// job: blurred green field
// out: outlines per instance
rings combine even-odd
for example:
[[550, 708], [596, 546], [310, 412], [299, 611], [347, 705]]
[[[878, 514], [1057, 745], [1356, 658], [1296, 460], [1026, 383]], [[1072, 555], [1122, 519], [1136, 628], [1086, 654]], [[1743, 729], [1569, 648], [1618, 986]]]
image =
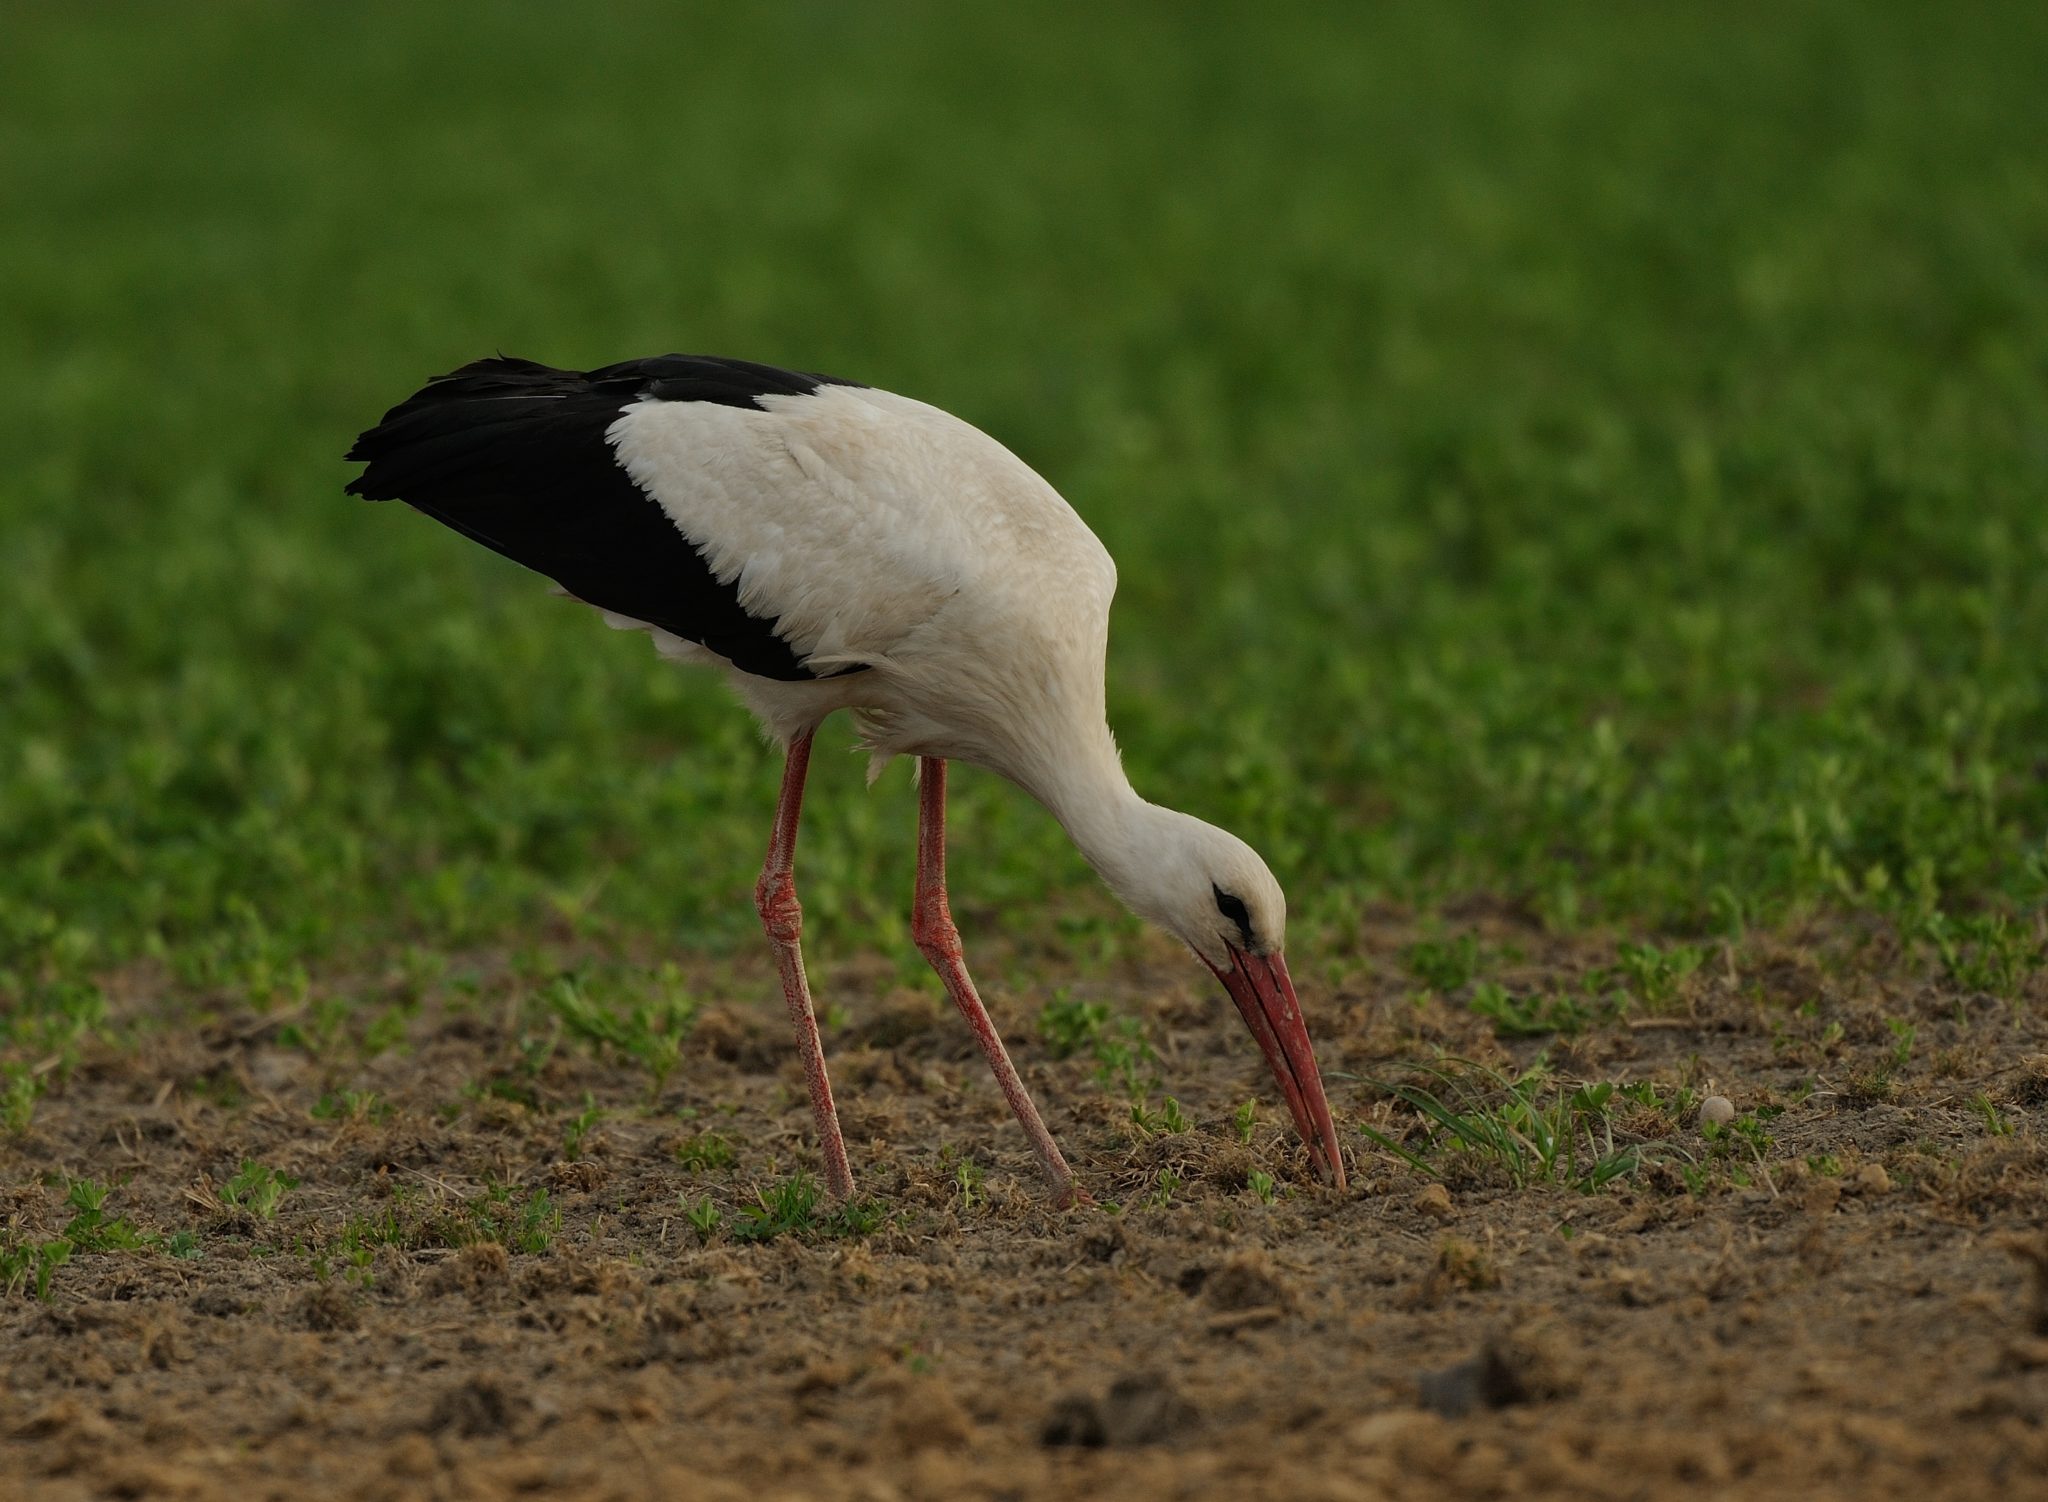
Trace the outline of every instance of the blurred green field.
[[[12, 7], [0, 59], [0, 992], [56, 998], [141, 958], [198, 996], [258, 998], [396, 951], [516, 944], [567, 920], [599, 943], [720, 953], [758, 940], [747, 894], [765, 838], [778, 761], [714, 682], [681, 674], [510, 566], [405, 511], [344, 500], [351, 437], [427, 375], [496, 349], [572, 366], [670, 350], [719, 352], [841, 373], [947, 406], [1007, 441], [1062, 489], [1120, 559], [1111, 712], [1140, 790], [1232, 826], [1263, 849], [1291, 891], [1297, 971], [1354, 964], [1360, 912], [1500, 898], [1558, 927], [1694, 937], [1840, 912], [1981, 946], [2048, 892], [2048, 535], [2047, 12], [2031, 6], [1557, 7], [734, 8], [63, 6]], [[1083, 973], [1134, 935], [1042, 812], [989, 777], [957, 779], [954, 874], [960, 907]], [[800, 872], [817, 948], [881, 947], [907, 964], [912, 800], [901, 768], [868, 794], [853, 756], [825, 756], [815, 777]]]

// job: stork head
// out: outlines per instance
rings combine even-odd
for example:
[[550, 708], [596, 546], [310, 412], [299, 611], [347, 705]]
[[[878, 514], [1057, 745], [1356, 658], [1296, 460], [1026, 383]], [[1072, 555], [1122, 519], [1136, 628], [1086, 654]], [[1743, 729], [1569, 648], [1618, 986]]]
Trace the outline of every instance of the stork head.
[[1260, 856], [1235, 835], [1177, 811], [1144, 804], [1128, 866], [1103, 872], [1133, 910], [1179, 937], [1223, 984], [1265, 1056], [1297, 1128], [1322, 1173], [1341, 1190], [1346, 1184], [1338, 1140], [1298, 999], [1283, 956], [1287, 905], [1281, 888]]

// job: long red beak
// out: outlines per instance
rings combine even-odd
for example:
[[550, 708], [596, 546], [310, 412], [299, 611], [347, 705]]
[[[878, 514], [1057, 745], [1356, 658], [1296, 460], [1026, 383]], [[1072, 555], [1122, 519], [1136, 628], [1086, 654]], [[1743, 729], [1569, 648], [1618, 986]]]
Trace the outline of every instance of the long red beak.
[[1232, 967], [1228, 971], [1210, 966], [1224, 984], [1266, 1058], [1298, 1130], [1320, 1172], [1341, 1191], [1346, 1188], [1346, 1176], [1338, 1138], [1299, 1003], [1282, 954], [1252, 955], [1231, 946]]

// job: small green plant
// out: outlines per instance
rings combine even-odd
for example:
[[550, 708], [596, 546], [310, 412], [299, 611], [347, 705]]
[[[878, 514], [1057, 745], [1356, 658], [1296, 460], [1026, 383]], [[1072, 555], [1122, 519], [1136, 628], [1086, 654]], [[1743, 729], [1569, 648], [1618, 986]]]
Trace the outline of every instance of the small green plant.
[[1542, 1058], [1513, 1079], [1466, 1061], [1460, 1073], [1436, 1071], [1445, 1088], [1441, 1094], [1406, 1084], [1381, 1084], [1377, 1087], [1411, 1107], [1426, 1130], [1421, 1152], [1368, 1125], [1359, 1128], [1368, 1138], [1428, 1178], [1439, 1175], [1426, 1153], [1448, 1148], [1497, 1165], [1516, 1188], [1538, 1183], [1561, 1183], [1589, 1193], [1636, 1172], [1642, 1162], [1639, 1148], [1617, 1144], [1613, 1116], [1616, 1087], [1610, 1082], [1575, 1084], [1555, 1079]]
[[2041, 943], [2029, 922], [1996, 912], [1954, 919], [1936, 910], [1919, 925], [1920, 936], [1932, 945], [1950, 981], [1971, 992], [1986, 992], [2007, 999], [2015, 997], [2027, 979], [2048, 963], [2048, 946]]
[[962, 1210], [972, 1210], [986, 1203], [985, 1172], [981, 1165], [970, 1160], [959, 1163], [955, 1171], [956, 1198]]
[[1665, 1130], [1675, 1130], [1690, 1125], [1695, 1119], [1702, 1096], [1700, 1091], [1689, 1085], [1662, 1087], [1651, 1081], [1636, 1081], [1616, 1086], [1615, 1098], [1643, 1108], [1661, 1119]]
[[1496, 1035], [1505, 1038], [1540, 1036], [1554, 1033], [1572, 1035], [1583, 1031], [1596, 1019], [1593, 1008], [1566, 994], [1516, 996], [1490, 980], [1476, 986], [1469, 1004], [1472, 1011], [1493, 1021]]
[[486, 1074], [464, 1085], [462, 1093], [468, 1098], [505, 1100], [536, 1111], [542, 1108], [538, 1082], [552, 1058], [559, 1043], [559, 1026], [542, 1031], [523, 1030], [514, 1041], [515, 1059], [508, 1065], [494, 1068]]
[[62, 1237], [39, 1243], [25, 1242], [0, 1248], [0, 1296], [10, 1296], [28, 1287], [38, 1301], [47, 1301], [54, 1272], [70, 1259], [74, 1247], [68, 1239]]
[[374, 1059], [386, 1052], [402, 1046], [406, 1038], [410, 1017], [410, 1009], [402, 1005], [391, 1005], [380, 1010], [363, 1031], [360, 1047], [361, 1055], [367, 1059]]
[[1184, 1133], [1192, 1129], [1192, 1123], [1185, 1115], [1176, 1098], [1168, 1096], [1161, 1108], [1153, 1109], [1142, 1099], [1131, 1102], [1130, 1113], [1132, 1122], [1147, 1135], [1172, 1134]]
[[[78, 979], [64, 979], [22, 987], [21, 978], [0, 970], [0, 993], [8, 996], [8, 1005], [0, 1009], [0, 1044], [12, 1042], [28, 1057], [39, 1061], [33, 1069], [20, 1057], [0, 1065], [0, 1076], [31, 1080], [38, 1094], [47, 1079], [67, 1080], [79, 1058], [84, 1041], [104, 1026], [107, 1014], [106, 996], [96, 984]], [[5, 957], [4, 935], [0, 935], [0, 957]], [[0, 908], [0, 926], [4, 926], [8, 914]]]
[[561, 1213], [545, 1190], [537, 1190], [519, 1207], [508, 1228], [509, 1234], [506, 1244], [511, 1251], [533, 1254], [547, 1250], [560, 1230]]
[[641, 1065], [650, 1077], [650, 1095], [658, 1095], [681, 1058], [682, 1045], [695, 1023], [699, 1002], [683, 993], [673, 972], [666, 970], [653, 990], [622, 1005], [602, 1002], [589, 995], [575, 977], [559, 976], [543, 995], [547, 1006], [568, 1033], [598, 1049], [609, 1049]]
[[208, 1102], [225, 1111], [237, 1110], [247, 1102], [247, 1092], [233, 1070], [225, 1066], [217, 1066], [183, 1082], [183, 1088], [195, 1099]]
[[[1701, 1130], [1713, 1158], [1721, 1160], [1736, 1184], [1748, 1184], [1759, 1175], [1769, 1182], [1768, 1156], [1774, 1142], [1759, 1112], [1746, 1112], [1726, 1123], [1707, 1122]], [[1838, 1161], [1834, 1166], [1836, 1174], [1841, 1171]]]
[[740, 1210], [731, 1225], [731, 1236], [740, 1242], [767, 1242], [784, 1235], [805, 1233], [814, 1230], [822, 1192], [816, 1179], [807, 1174], [798, 1174], [778, 1184], [756, 1191], [755, 1203]]
[[255, 1161], [245, 1159], [238, 1170], [219, 1190], [220, 1199], [227, 1208], [250, 1215], [259, 1221], [268, 1222], [275, 1220], [281, 1203], [286, 1194], [298, 1186], [299, 1181]]
[[340, 1040], [342, 1030], [353, 1009], [353, 1004], [347, 997], [322, 996], [308, 1003], [297, 1020], [286, 1023], [278, 1030], [277, 1039], [282, 1046], [299, 1048], [318, 1057], [331, 1054]]
[[1987, 1134], [1994, 1136], [2008, 1136], [2013, 1134], [2014, 1126], [1985, 1092], [1978, 1092], [1969, 1100], [1970, 1107], [1984, 1123]]
[[552, 1058], [558, 1044], [558, 1033], [550, 1032], [524, 1032], [515, 1040], [518, 1073], [528, 1079], [537, 1079], [544, 1071]]
[[1706, 952], [1697, 946], [1677, 945], [1663, 951], [1654, 945], [1623, 942], [1618, 948], [1617, 969], [1630, 992], [1648, 1008], [1658, 1010], [1666, 1008], [1677, 999], [1683, 981], [1700, 968]]
[[150, 1244], [125, 1217], [108, 1217], [103, 1209], [109, 1189], [91, 1180], [77, 1180], [69, 1184], [67, 1202], [74, 1212], [61, 1236], [74, 1250], [83, 1252], [135, 1250]]
[[1148, 1202], [1155, 1207], [1163, 1207], [1169, 1205], [1182, 1185], [1182, 1176], [1178, 1171], [1171, 1168], [1163, 1168], [1157, 1175], [1154, 1188]]
[[350, 1091], [325, 1093], [310, 1111], [311, 1117], [321, 1120], [341, 1120], [355, 1122], [384, 1122], [394, 1113], [391, 1104], [374, 1091]]
[[1058, 1056], [1065, 1057], [1085, 1051], [1094, 1056], [1097, 1081], [1107, 1088], [1115, 1088], [1136, 1101], [1158, 1084], [1150, 1069], [1157, 1057], [1136, 1018], [1113, 1015], [1107, 1003], [1089, 1002], [1062, 995], [1047, 1004], [1039, 1016], [1039, 1035]]
[[721, 1212], [708, 1196], [700, 1198], [694, 1205], [688, 1205], [685, 1210], [685, 1218], [696, 1233], [700, 1244], [708, 1243], [718, 1232], [723, 1220]]
[[1276, 1181], [1272, 1174], [1263, 1170], [1253, 1169], [1247, 1174], [1247, 1186], [1252, 1193], [1262, 1204], [1271, 1205], [1274, 1201], [1276, 1189]]
[[678, 1164], [693, 1171], [716, 1171], [730, 1168], [736, 1160], [735, 1149], [730, 1140], [717, 1132], [706, 1131], [696, 1134], [677, 1148], [675, 1155]]
[[1116, 1086], [1127, 1096], [1135, 1099], [1146, 1095], [1158, 1083], [1150, 1068], [1157, 1057], [1135, 1019], [1120, 1018], [1115, 1036], [1098, 1039], [1094, 1047], [1097, 1080], [1106, 1087]]
[[348, 1248], [385, 1245], [406, 1246], [415, 1242], [401, 1222], [398, 1206], [386, 1204], [374, 1212], [350, 1217], [344, 1222], [341, 1243]]
[[1235, 1109], [1232, 1117], [1235, 1134], [1241, 1144], [1250, 1145], [1257, 1119], [1258, 1106], [1256, 1100], [1248, 1098]]
[[163, 1249], [172, 1258], [182, 1260], [196, 1260], [204, 1254], [197, 1233], [190, 1229], [182, 1229], [175, 1232], [163, 1242]]
[[495, 1241], [511, 1252], [534, 1254], [548, 1250], [561, 1227], [561, 1213], [543, 1188], [518, 1195], [510, 1186], [494, 1185], [478, 1198], [467, 1201], [455, 1216], [441, 1224], [438, 1239], [443, 1244], [456, 1246]]
[[1911, 1023], [1903, 1019], [1890, 1018], [1886, 1020], [1887, 1029], [1892, 1033], [1894, 1041], [1888, 1056], [1890, 1069], [1896, 1071], [1904, 1069], [1910, 1060], [1917, 1036], [1917, 1028]]
[[827, 1218], [824, 1229], [826, 1234], [835, 1237], [859, 1238], [871, 1235], [888, 1221], [888, 1211], [880, 1202], [872, 1200], [850, 1201], [835, 1208]]
[[1109, 1018], [1110, 1010], [1106, 1003], [1087, 1001], [1062, 993], [1046, 1003], [1039, 1015], [1037, 1026], [1040, 1038], [1057, 1057], [1068, 1057], [1091, 1047], [1100, 1036]]
[[1409, 946], [1403, 957], [1408, 970], [1423, 986], [1441, 996], [1457, 991], [1473, 980], [1479, 961], [1479, 947], [1476, 937], [1468, 933], [1449, 941], [1424, 940]]
[[742, 1207], [727, 1225], [728, 1234], [736, 1241], [747, 1243], [769, 1242], [783, 1236], [864, 1237], [887, 1222], [887, 1209], [876, 1201], [853, 1201], [823, 1210], [823, 1193], [815, 1178], [802, 1172], [780, 1183], [756, 1191], [754, 1205]]
[[0, 1065], [0, 1133], [17, 1136], [26, 1131], [32, 1119], [36, 1102], [40, 1094], [40, 1085], [35, 1075], [25, 1066], [9, 1063]]
[[574, 1161], [582, 1157], [585, 1145], [592, 1133], [603, 1118], [604, 1112], [595, 1105], [593, 1097], [586, 1091], [583, 1110], [565, 1122], [563, 1130], [563, 1158]]

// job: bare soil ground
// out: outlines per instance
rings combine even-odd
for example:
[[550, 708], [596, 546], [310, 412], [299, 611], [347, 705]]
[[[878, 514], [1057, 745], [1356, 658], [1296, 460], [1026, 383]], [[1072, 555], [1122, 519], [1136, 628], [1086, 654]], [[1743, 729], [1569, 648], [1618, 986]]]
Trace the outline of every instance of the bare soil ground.
[[[813, 1162], [801, 1086], [764, 965], [732, 974], [657, 1096], [643, 1072], [568, 1043], [538, 1054], [512, 976], [479, 962], [473, 984], [434, 987], [408, 1015], [403, 1045], [362, 1058], [354, 1034], [309, 1048], [286, 1015], [173, 1016], [156, 977], [122, 978], [131, 1047], [94, 1049], [0, 1153], [7, 1230], [17, 1245], [65, 1228], [71, 1179], [117, 1184], [103, 1208], [149, 1238], [196, 1232], [188, 1251], [84, 1251], [0, 1306], [0, 1493], [18, 1497], [1070, 1498], [1074, 1497], [2048, 1497], [2048, 1030], [2039, 974], [2016, 1002], [1940, 985], [1882, 940], [1840, 932], [1772, 939], [1714, 956], [1666, 1007], [1562, 1039], [1503, 1042], [1466, 1008], [1414, 997], [1392, 919], [1363, 936], [1357, 979], [1302, 985], [1327, 1072], [1334, 1100], [1357, 1158], [1348, 1196], [1315, 1185], [1269, 1102], [1246, 1145], [1231, 1111], [1270, 1084], [1232, 1012], [1163, 947], [1091, 991], [1140, 1018], [1192, 1129], [1146, 1135], [1085, 1054], [1058, 1059], [1033, 1033], [1044, 995], [1007, 992], [999, 956], [982, 956], [993, 1007], [1050, 1122], [1102, 1206], [1054, 1212], [958, 1020], [886, 972], [842, 967], [818, 987], [846, 1009], [827, 1036], [861, 1185], [889, 1214], [871, 1231], [739, 1241], [731, 1231], [753, 1191]], [[1445, 1056], [1524, 1065], [1546, 1046], [1560, 1076], [1716, 1091], [1767, 1125], [1768, 1147], [1733, 1156], [1651, 1110], [1613, 1117], [1648, 1164], [1598, 1193], [1510, 1181], [1496, 1161], [1430, 1148], [1437, 1186], [1354, 1130], [1365, 1120], [1425, 1151], [1415, 1119], [1381, 1087]], [[1612, 957], [1596, 940], [1557, 941], [1486, 918], [1520, 947], [1527, 979], [1563, 982]], [[245, 1159], [297, 1178], [268, 1220], [222, 1195]], [[702, 1239], [684, 1211], [708, 1196], [724, 1227]], [[376, 996], [385, 979], [331, 977], [326, 989]], [[1262, 1168], [1279, 1180], [1270, 1204], [1247, 1186]]]

